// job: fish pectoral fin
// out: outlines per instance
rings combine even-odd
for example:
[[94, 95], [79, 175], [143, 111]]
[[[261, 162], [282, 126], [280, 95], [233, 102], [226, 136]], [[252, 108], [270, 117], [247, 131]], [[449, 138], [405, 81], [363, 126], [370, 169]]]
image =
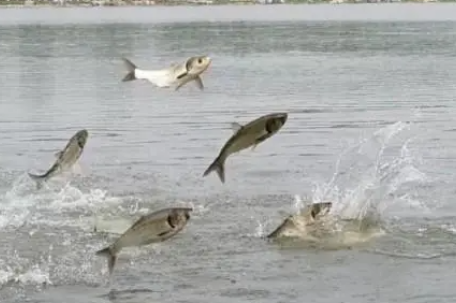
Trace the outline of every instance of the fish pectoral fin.
[[236, 122], [232, 122], [231, 125], [231, 127], [234, 133], [237, 133], [241, 128], [242, 130], [243, 125], [240, 125], [242, 124]]
[[200, 76], [197, 76], [194, 80], [197, 85], [197, 86], [200, 90], [204, 90], [204, 85], [202, 80]]
[[54, 154], [54, 155], [56, 158], [60, 158], [62, 156], [63, 152], [64, 151], [59, 151]]
[[188, 72], [184, 71], [186, 72], [182, 72], [184, 73], [178, 75], [177, 78], [178, 79], [180, 79], [186, 76], [187, 74], [188, 76]]
[[267, 133], [257, 138], [254, 143], [252, 147], [252, 150], [254, 150], [257, 145], [264, 141], [271, 136], [269, 135], [271, 134]]
[[158, 237], [160, 237], [161, 238], [167, 235], [170, 231], [165, 231], [160, 233], [159, 232]]

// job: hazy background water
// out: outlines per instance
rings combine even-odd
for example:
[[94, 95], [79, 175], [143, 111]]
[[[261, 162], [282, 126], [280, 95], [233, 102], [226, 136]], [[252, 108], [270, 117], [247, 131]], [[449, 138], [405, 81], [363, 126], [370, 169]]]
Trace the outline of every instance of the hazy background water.
[[[454, 182], [456, 143], [455, 101], [456, 4], [376, 4], [367, 5], [338, 5], [130, 8], [0, 9], [0, 189], [0, 297], [2, 302], [288, 302], [453, 302], [456, 295], [454, 288], [455, 192]], [[347, 217], [361, 215], [368, 206], [380, 213], [388, 234], [364, 247], [345, 250], [282, 249], [261, 238], [278, 224], [285, 214], [294, 211], [294, 194], [313, 200], [334, 200], [335, 209]], [[115, 238], [92, 233], [93, 219], [102, 216], [118, 216], [134, 219], [145, 212], [176, 205], [192, 205], [196, 208], [188, 227], [172, 240], [155, 246], [123, 251], [109, 286], [105, 260], [93, 254]], [[202, 174], [231, 134], [230, 122], [245, 123], [263, 114], [278, 111], [290, 112], [285, 128], [253, 151], [245, 151], [227, 160], [227, 182], [222, 185], [214, 173], [203, 179]], [[203, 78], [206, 88], [202, 93], [192, 83], [178, 91], [159, 89], [146, 82], [120, 83], [126, 71], [119, 58], [126, 56], [143, 69], [158, 69], [196, 54], [209, 54], [214, 62]], [[36, 193], [26, 171], [44, 172], [52, 163], [54, 153], [80, 128], [89, 129], [90, 137], [80, 163], [79, 173], [51, 182], [48, 189]]]

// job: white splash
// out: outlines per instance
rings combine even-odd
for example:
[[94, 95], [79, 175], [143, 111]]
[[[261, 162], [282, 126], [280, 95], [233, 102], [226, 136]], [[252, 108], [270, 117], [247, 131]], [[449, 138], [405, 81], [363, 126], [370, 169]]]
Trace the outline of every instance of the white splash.
[[47, 265], [44, 264], [51, 260], [41, 260], [40, 264], [31, 264], [24, 259], [18, 256], [17, 252], [13, 252], [15, 257], [12, 261], [6, 262], [0, 259], [0, 287], [2, 286], [9, 285], [14, 283], [18, 284], [29, 285], [41, 286], [52, 285], [52, 282], [49, 277], [49, 269]]
[[[0, 196], [0, 228], [18, 228], [26, 224], [33, 224], [42, 223], [54, 226], [69, 223], [69, 217], [61, 214], [70, 213], [78, 210], [87, 213], [95, 212], [114, 205], [118, 205], [122, 203], [122, 199], [108, 196], [107, 191], [99, 189], [92, 189], [88, 192], [84, 192], [68, 184], [59, 190], [55, 191], [50, 188], [44, 188], [37, 193], [33, 183], [26, 175], [21, 175], [14, 183], [12, 189]], [[44, 214], [49, 211], [60, 215], [49, 217]], [[73, 223], [69, 225], [74, 226], [77, 221], [72, 218]]]
[[425, 204], [412, 199], [409, 195], [398, 194], [402, 186], [415, 182], [419, 183], [426, 181], [426, 175], [418, 170], [414, 165], [418, 162], [411, 152], [408, 147], [411, 139], [402, 139], [400, 148], [391, 142], [402, 132], [410, 129], [410, 123], [398, 122], [373, 132], [372, 136], [363, 139], [358, 143], [348, 148], [340, 154], [336, 162], [335, 171], [328, 183], [315, 184], [311, 201], [316, 202], [333, 201], [331, 212], [346, 218], [363, 218], [368, 214], [374, 212], [381, 215], [386, 208], [398, 202], [407, 203], [412, 207], [425, 208]]

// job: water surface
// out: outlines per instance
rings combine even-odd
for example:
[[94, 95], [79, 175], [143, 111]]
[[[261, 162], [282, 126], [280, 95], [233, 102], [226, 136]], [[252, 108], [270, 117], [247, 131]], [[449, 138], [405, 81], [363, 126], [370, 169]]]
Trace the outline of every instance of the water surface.
[[[454, 184], [456, 142], [455, 103], [456, 6], [451, 4], [393, 4], [389, 5], [337, 5], [132, 8], [44, 8], [0, 10], [0, 139], [2, 150], [0, 161], [0, 296], [3, 302], [123, 302], [304, 302], [451, 302], [456, 295], [454, 288], [455, 195]], [[312, 201], [333, 200], [335, 212], [348, 217], [362, 216], [367, 209], [377, 212], [387, 233], [383, 238], [350, 250], [284, 249], [261, 238], [278, 225], [285, 214], [295, 211], [295, 194]], [[116, 237], [92, 233], [94, 219], [101, 216], [134, 219], [146, 212], [176, 205], [193, 205], [196, 209], [187, 229], [171, 240], [155, 246], [122, 251], [113, 279], [108, 280], [105, 260], [93, 254]], [[221, 184], [215, 174], [202, 178], [202, 174], [232, 133], [230, 122], [244, 123], [275, 110], [290, 112], [286, 126], [276, 135], [253, 150], [245, 151], [227, 160], [227, 183]], [[120, 83], [126, 71], [119, 58], [125, 56], [144, 69], [162, 68], [196, 54], [209, 54], [214, 62], [203, 78], [206, 88], [203, 93], [190, 83], [177, 92], [170, 89], [158, 89], [143, 81]], [[78, 129], [86, 128], [91, 134], [76, 172], [51, 182], [46, 190], [37, 193], [25, 172], [44, 172], [54, 160], [54, 155]]]

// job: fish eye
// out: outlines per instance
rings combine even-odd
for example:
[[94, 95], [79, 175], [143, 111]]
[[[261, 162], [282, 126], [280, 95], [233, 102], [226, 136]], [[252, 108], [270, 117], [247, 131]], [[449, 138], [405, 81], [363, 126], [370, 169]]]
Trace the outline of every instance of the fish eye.
[[200, 57], [198, 60], [199, 65], [200, 64], [202, 63], [202, 59]]
[[80, 138], [82, 137], [78, 138], [77, 142], [79, 147], [82, 148], [84, 147], [86, 139], [85, 141], [85, 138]]
[[277, 119], [272, 119], [268, 121], [265, 126], [266, 130], [268, 133], [272, 133], [276, 131], [280, 128], [281, 124]]

